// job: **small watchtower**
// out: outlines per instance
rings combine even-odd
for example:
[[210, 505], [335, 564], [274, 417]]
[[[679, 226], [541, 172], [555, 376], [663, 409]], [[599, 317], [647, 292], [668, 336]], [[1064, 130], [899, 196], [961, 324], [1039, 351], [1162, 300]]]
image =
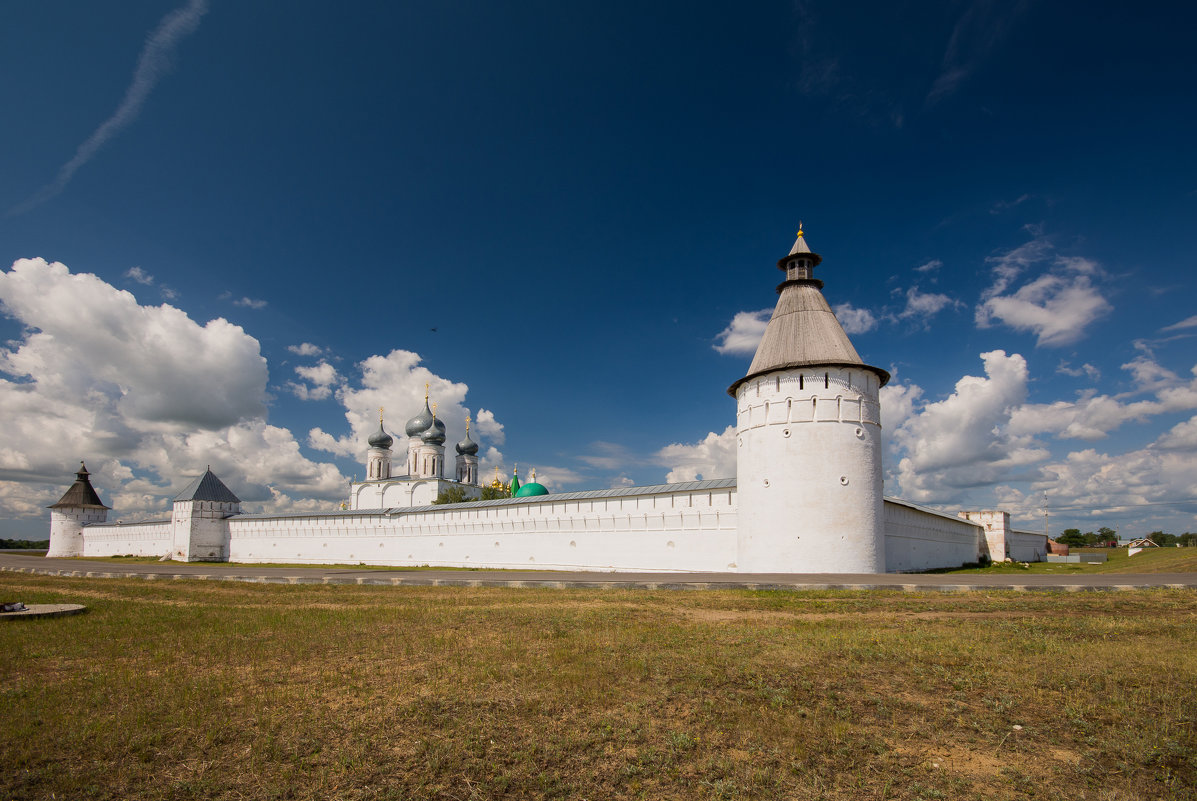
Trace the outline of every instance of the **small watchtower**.
[[84, 555], [83, 525], [106, 522], [107, 512], [110, 508], [103, 504], [89, 480], [90, 474], [82, 460], [80, 468], [76, 475], [76, 480], [57, 503], [50, 506], [51, 512], [50, 544], [46, 557], [71, 557]]
[[227, 518], [240, 513], [240, 499], [213, 473], [209, 467], [203, 474], [191, 482], [173, 501], [171, 559], [178, 561], [228, 561], [230, 537]]

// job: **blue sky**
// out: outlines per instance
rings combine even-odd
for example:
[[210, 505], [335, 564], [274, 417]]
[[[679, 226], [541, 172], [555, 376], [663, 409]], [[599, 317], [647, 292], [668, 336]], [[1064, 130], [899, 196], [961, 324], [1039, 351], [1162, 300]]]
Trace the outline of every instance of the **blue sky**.
[[517, 464], [558, 491], [734, 475], [729, 385], [744, 374], [799, 220], [824, 261], [817, 274], [863, 359], [895, 374], [885, 391], [886, 493], [945, 509], [1006, 507], [1038, 530], [1046, 490], [1054, 528], [1112, 526], [1126, 535], [1197, 529], [1197, 315], [1193, 255], [1197, 250], [1197, 58], [1188, 40], [1197, 12], [1177, 5], [1168, 16], [1117, 3], [753, 3], [747, 8], [698, 3], [355, 4], [131, 0], [115, 6], [48, 0], [8, 8], [0, 39], [0, 101], [9, 123], [0, 128], [0, 414], [0, 534], [37, 535], [81, 457], [117, 520], [161, 515], [173, 493], [208, 464], [255, 509], [333, 508], [363, 469], [365, 438], [382, 404], [392, 433], [420, 409], [426, 381], [455, 442], [470, 411], [488, 475]]

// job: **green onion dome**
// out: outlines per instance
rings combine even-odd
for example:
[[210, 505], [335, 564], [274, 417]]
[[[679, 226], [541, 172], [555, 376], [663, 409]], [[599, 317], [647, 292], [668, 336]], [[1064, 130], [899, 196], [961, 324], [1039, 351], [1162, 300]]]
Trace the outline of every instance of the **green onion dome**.
[[541, 496], [549, 494], [548, 490], [541, 484], [535, 481], [531, 481], [520, 486], [519, 490], [515, 493], [513, 497], [522, 497]]
[[[548, 495], [549, 493], [546, 487], [536, 481], [536, 474], [534, 468], [531, 475], [531, 481], [525, 484], [518, 486], [518, 490], [514, 491], [512, 497], [528, 497]], [[518, 479], [513, 478], [513, 483]]]

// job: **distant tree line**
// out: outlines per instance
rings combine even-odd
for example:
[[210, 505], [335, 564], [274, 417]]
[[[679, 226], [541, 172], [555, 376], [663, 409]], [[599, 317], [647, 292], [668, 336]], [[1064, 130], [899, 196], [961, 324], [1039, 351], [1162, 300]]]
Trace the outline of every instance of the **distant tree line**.
[[[1072, 547], [1088, 546], [1093, 547], [1118, 547], [1118, 541], [1116, 531], [1107, 527], [1100, 527], [1096, 533], [1092, 532], [1081, 533], [1079, 529], [1073, 528], [1067, 529], [1055, 538], [1055, 541]], [[1156, 531], [1149, 534], [1147, 538], [1153, 541], [1156, 545], [1169, 547], [1178, 545], [1182, 547], [1197, 547], [1197, 534], [1187, 532], [1179, 536], [1161, 531]]]
[[1147, 537], [1160, 546], [1173, 547], [1178, 545], [1182, 547], [1197, 547], [1197, 533], [1193, 533], [1187, 532], [1180, 535], [1176, 535], [1160, 531], [1154, 531]]
[[1090, 531], [1082, 534], [1079, 529], [1073, 528], [1066, 529], [1055, 538], [1056, 542], [1073, 547], [1089, 546], [1096, 547], [1116, 547], [1118, 543], [1117, 532], [1109, 527], [1100, 527], [1096, 533]]
[[48, 549], [49, 545], [49, 540], [42, 540], [34, 541], [23, 539], [6, 539], [0, 538], [0, 549]]

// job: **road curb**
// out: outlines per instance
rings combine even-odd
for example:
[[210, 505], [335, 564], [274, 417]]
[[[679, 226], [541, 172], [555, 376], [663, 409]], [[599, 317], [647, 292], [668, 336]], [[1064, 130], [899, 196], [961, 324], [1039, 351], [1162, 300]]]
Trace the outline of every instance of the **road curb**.
[[136, 578], [159, 581], [176, 580], [223, 581], [250, 583], [302, 585], [421, 587], [513, 588], [522, 589], [616, 589], [661, 590], [838, 591], [898, 591], [909, 592], [932, 591], [955, 593], [986, 591], [1020, 592], [1043, 591], [1055, 592], [1124, 591], [1143, 589], [1194, 589], [1182, 583], [1151, 584], [1129, 583], [1087, 584], [975, 584], [959, 582], [949, 584], [906, 581], [901, 583], [857, 582], [769, 582], [747, 581], [709, 582], [625, 580], [612, 573], [611, 580], [581, 579], [533, 579], [453, 578], [409, 576], [345, 576], [214, 574], [177, 574], [119, 571], [90, 571], [6, 566], [0, 564], [0, 572], [74, 578]]

